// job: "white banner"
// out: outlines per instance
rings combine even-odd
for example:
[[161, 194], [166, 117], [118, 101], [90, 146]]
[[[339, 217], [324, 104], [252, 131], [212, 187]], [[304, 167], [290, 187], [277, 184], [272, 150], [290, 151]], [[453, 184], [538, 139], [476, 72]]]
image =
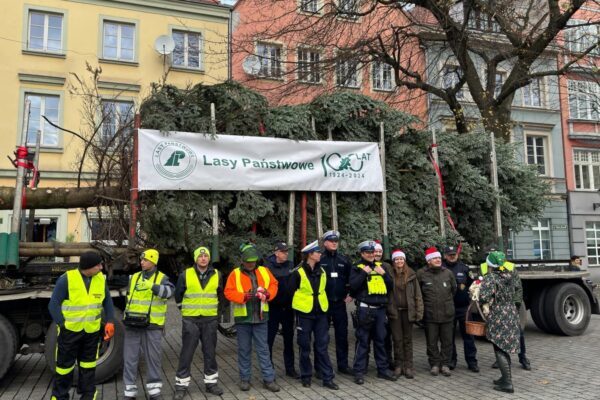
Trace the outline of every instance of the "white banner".
[[139, 129], [139, 139], [138, 184], [139, 190], [259, 190], [361, 192], [383, 192], [383, 179], [378, 147], [377, 143], [365, 142], [314, 141], [299, 141], [277, 138], [249, 136], [218, 135], [214, 138], [205, 134], [182, 132], [170, 132], [167, 136], [156, 130]]

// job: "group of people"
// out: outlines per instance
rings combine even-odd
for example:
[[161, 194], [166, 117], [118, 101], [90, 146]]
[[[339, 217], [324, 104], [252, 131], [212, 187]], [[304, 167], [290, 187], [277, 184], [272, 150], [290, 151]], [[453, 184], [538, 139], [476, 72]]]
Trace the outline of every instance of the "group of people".
[[[191, 366], [197, 346], [202, 345], [205, 392], [222, 396], [216, 358], [218, 319], [226, 298], [230, 302], [235, 322], [240, 391], [249, 391], [251, 384], [252, 350], [256, 351], [263, 387], [272, 392], [279, 392], [272, 359], [274, 342], [279, 332], [283, 337], [283, 357], [286, 375], [300, 380], [303, 387], [311, 387], [313, 377], [322, 381], [324, 387], [337, 391], [333, 366], [328, 351], [331, 324], [334, 332], [337, 373], [353, 376], [355, 384], [364, 385], [372, 346], [378, 378], [393, 381], [402, 376], [411, 380], [415, 375], [412, 340], [413, 323], [422, 321], [426, 332], [427, 352], [431, 375], [450, 376], [457, 363], [455, 332], [458, 323], [464, 344], [465, 359], [469, 370], [479, 372], [474, 339], [465, 331], [465, 318], [472, 300], [489, 305], [486, 336], [493, 343], [501, 378], [494, 382], [494, 389], [513, 392], [510, 368], [510, 353], [520, 351], [519, 359], [524, 368], [530, 369], [519, 324], [518, 308], [522, 303], [522, 290], [518, 276], [502, 253], [493, 251], [481, 266], [482, 279], [477, 279], [460, 260], [456, 247], [445, 247], [444, 256], [434, 247], [425, 250], [427, 266], [416, 272], [407, 265], [405, 253], [399, 249], [392, 252], [391, 265], [382, 260], [383, 250], [379, 242], [368, 240], [358, 245], [359, 260], [354, 263], [338, 251], [340, 233], [329, 231], [302, 249], [302, 261], [295, 268], [288, 258], [288, 245], [282, 241], [275, 242], [272, 254], [259, 264], [259, 252], [252, 243], [240, 246], [240, 266], [234, 268], [226, 279], [211, 265], [211, 255], [208, 247], [200, 246], [193, 253], [194, 265], [181, 272], [175, 285], [157, 267], [159, 252], [150, 248], [141, 254], [141, 271], [130, 275], [123, 321], [125, 328], [123, 378], [125, 399], [135, 399], [138, 394], [137, 377], [139, 358], [143, 354], [147, 365], [146, 392], [151, 399], [161, 399], [162, 380], [161, 376], [162, 340], [167, 311], [167, 300], [173, 296], [182, 316], [182, 346], [175, 378], [175, 400], [184, 399], [191, 381]], [[102, 260], [96, 252], [81, 255], [79, 268], [67, 272], [58, 280], [49, 305], [50, 312], [58, 330], [56, 368], [52, 399], [68, 399], [75, 365], [79, 365], [78, 391], [84, 400], [95, 398], [94, 371], [100, 342], [101, 312], [105, 311], [104, 341], [114, 336], [115, 312], [102, 271]], [[353, 364], [349, 364], [348, 305], [353, 301], [356, 307], [352, 314], [356, 343]], [[299, 371], [295, 368], [294, 332], [299, 350]]]

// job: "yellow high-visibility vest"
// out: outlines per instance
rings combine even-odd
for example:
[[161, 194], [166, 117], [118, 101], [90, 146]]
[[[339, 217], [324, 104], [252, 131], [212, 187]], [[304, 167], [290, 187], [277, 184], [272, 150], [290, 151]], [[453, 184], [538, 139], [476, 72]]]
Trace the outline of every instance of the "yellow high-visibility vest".
[[217, 271], [212, 275], [203, 289], [200, 283], [195, 267], [191, 267], [186, 270], [186, 290], [182, 302], [181, 309], [183, 317], [194, 316], [218, 316], [218, 297], [217, 292], [219, 284], [219, 275]]
[[[295, 291], [292, 302], [292, 308], [304, 313], [309, 313], [312, 311], [314, 303], [314, 291], [304, 269], [301, 266], [298, 270], [300, 277], [300, 287]], [[328, 309], [328, 299], [325, 291], [326, 283], [326, 274], [325, 269], [321, 268], [322, 273], [321, 274], [318, 295], [318, 300], [322, 310], [325, 313]]]
[[61, 308], [62, 313], [65, 320], [65, 328], [74, 332], [79, 332], [83, 330], [88, 333], [99, 332], [101, 325], [101, 318], [102, 304], [105, 297], [105, 278], [103, 274], [98, 273], [91, 278], [89, 290], [86, 289], [81, 273], [77, 268], [66, 272], [68, 284], [68, 294], [69, 298], [63, 301]]
[[[480, 265], [481, 276], [486, 275], [488, 272], [488, 267], [487, 262], [485, 262]], [[514, 264], [510, 262], [507, 261], [506, 260], [502, 266], [502, 267], [509, 271], [513, 271], [514, 267]]]
[[[127, 300], [126, 312], [131, 312], [145, 314], [150, 310], [150, 323], [160, 326], [164, 326], [167, 312], [167, 300], [153, 295], [152, 290], [137, 291], [135, 287], [141, 277], [142, 271], [141, 271], [134, 274], [131, 279]], [[163, 272], [155, 271], [157, 272], [148, 278], [148, 279], [160, 284], [164, 276]]]
[[[387, 288], [384, 281], [382, 276], [377, 273], [373, 270], [369, 274], [367, 280], [368, 295], [383, 295], [387, 294]], [[357, 267], [363, 269], [365, 268], [365, 264], [358, 264]], [[380, 266], [383, 264], [380, 262], [375, 262], [375, 267]]]
[[[244, 317], [248, 316], [246, 304], [241, 304], [232, 302], [231, 304], [233, 308], [234, 313], [234, 317]], [[268, 289], [270, 283], [270, 279], [269, 274], [266, 268], [267, 267], [259, 266], [255, 268], [261, 276], [263, 280], [265, 289], [269, 290]], [[241, 283], [241, 269], [237, 267], [234, 271], [236, 283], [236, 288], [239, 293], [245, 293]], [[268, 302], [264, 302], [263, 312], [269, 312], [269, 307]]]

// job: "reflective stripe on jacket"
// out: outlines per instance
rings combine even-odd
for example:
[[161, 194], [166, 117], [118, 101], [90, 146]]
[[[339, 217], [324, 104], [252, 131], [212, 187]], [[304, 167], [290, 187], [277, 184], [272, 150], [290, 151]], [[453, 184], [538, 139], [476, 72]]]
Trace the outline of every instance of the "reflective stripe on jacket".
[[[150, 323], [160, 326], [164, 326], [165, 324], [167, 309], [167, 300], [153, 294], [152, 289], [140, 291], [135, 289], [139, 279], [143, 279], [142, 271], [136, 273], [131, 277], [127, 300], [126, 312], [146, 314], [150, 311]], [[163, 272], [157, 271], [154, 274], [147, 278], [156, 284], [160, 284], [164, 276]]]
[[62, 302], [61, 309], [65, 322], [65, 328], [74, 332], [79, 332], [83, 330], [88, 333], [98, 332], [100, 330], [101, 322], [102, 303], [105, 297], [105, 278], [102, 273], [98, 273], [92, 277], [88, 291], [85, 286], [82, 275], [79, 269], [74, 269], [66, 272], [67, 276], [69, 297]]
[[[298, 270], [300, 277], [300, 285], [294, 294], [292, 302], [292, 308], [304, 313], [309, 313], [313, 310], [314, 302], [314, 291], [305, 271], [301, 266]], [[325, 291], [327, 278], [325, 270], [321, 268], [322, 273], [321, 274], [318, 293], [318, 300], [322, 311], [325, 312], [328, 310], [328, 302], [327, 295]]]
[[181, 305], [182, 316], [186, 317], [191, 316], [218, 316], [218, 299], [219, 275], [216, 270], [210, 278], [203, 289], [201, 285], [195, 267], [191, 267], [186, 270], [186, 288]]

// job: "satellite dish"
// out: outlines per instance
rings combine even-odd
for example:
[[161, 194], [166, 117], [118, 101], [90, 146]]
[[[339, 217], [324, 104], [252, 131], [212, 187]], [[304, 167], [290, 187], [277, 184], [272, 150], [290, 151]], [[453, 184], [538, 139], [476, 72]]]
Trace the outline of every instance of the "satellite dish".
[[261, 66], [260, 58], [255, 55], [248, 55], [250, 56], [246, 57], [242, 64], [242, 67], [245, 73], [249, 75], [256, 75], [260, 72]]
[[167, 35], [161, 35], [155, 40], [154, 47], [157, 52], [162, 55], [168, 55], [172, 53], [175, 47], [175, 43], [171, 36]]

